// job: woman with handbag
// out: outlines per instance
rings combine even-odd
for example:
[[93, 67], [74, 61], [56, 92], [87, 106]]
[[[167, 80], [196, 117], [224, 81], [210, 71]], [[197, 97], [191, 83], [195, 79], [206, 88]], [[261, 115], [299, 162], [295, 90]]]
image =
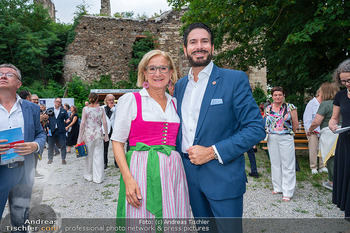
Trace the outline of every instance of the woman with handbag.
[[102, 126], [104, 127], [104, 132], [108, 132], [105, 114], [103, 108], [99, 106], [98, 99], [98, 94], [92, 92], [89, 95], [89, 100], [90, 104], [83, 108], [82, 118], [78, 140], [78, 145], [84, 141], [86, 143], [88, 155], [85, 159], [85, 170], [84, 179], [88, 181], [92, 181], [96, 183], [102, 183], [104, 178], [104, 158], [103, 153], [104, 145], [103, 141], [109, 141], [108, 134], [103, 135]]
[[281, 87], [274, 87], [271, 92], [273, 101], [274, 102], [265, 109], [266, 125], [268, 136], [267, 145], [271, 163], [271, 172], [273, 187], [273, 194], [283, 194], [282, 201], [289, 201], [292, 197], [294, 193], [296, 182], [295, 156], [294, 133], [298, 127], [298, 119], [296, 107], [292, 104], [284, 102], [285, 98], [285, 90]]

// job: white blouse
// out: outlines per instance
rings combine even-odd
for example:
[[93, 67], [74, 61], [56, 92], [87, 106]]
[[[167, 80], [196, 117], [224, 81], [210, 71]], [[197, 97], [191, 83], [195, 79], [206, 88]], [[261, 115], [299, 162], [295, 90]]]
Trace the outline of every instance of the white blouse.
[[[133, 93], [127, 93], [120, 97], [116, 106], [116, 112], [113, 130], [111, 140], [117, 141], [122, 143], [126, 142], [129, 136], [131, 125], [132, 120], [136, 119], [137, 113], [137, 105], [135, 97]], [[144, 121], [149, 121], [172, 122], [179, 123], [180, 121], [179, 117], [177, 113], [171, 100], [173, 100], [176, 107], [176, 99], [171, 97], [168, 93], [165, 93], [167, 99], [167, 103], [166, 108], [164, 112], [160, 105], [152, 98], [150, 96], [146, 89], [143, 89], [139, 92], [141, 96], [142, 110], [142, 117]]]

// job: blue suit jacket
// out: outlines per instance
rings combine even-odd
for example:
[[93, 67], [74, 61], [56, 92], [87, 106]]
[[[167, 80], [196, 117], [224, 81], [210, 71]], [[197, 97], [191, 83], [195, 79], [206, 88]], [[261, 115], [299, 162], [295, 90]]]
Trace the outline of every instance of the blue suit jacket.
[[[59, 133], [66, 133], [65, 127], [66, 127], [64, 120], [68, 119], [68, 115], [67, 111], [63, 108], [60, 108], [60, 111], [58, 116], [56, 120], [56, 118], [55, 115], [49, 117], [49, 124], [48, 124], [51, 131], [52, 133], [55, 129], [57, 123], [57, 129]], [[51, 109], [53, 112], [54, 110], [53, 106], [52, 108], [47, 108], [49, 109], [47, 110]]]
[[[207, 197], [216, 200], [220, 200], [242, 196], [245, 192], [245, 186], [246, 180], [244, 154], [249, 149], [260, 141], [265, 137], [265, 133], [263, 121], [260, 111], [252, 95], [251, 89], [247, 75], [244, 72], [219, 68], [214, 65], [202, 102], [193, 145], [199, 145], [207, 147], [215, 145], [222, 159], [224, 164], [220, 164], [217, 160], [212, 160], [205, 164], [198, 166], [191, 164], [185, 166], [187, 179], [199, 180], [200, 186]], [[177, 100], [178, 111], [181, 121], [177, 141], [177, 149], [181, 155], [182, 135], [182, 122], [181, 109], [183, 97], [188, 81], [188, 75], [176, 82], [174, 96]]]
[[[40, 107], [34, 103], [24, 100], [21, 105], [24, 122], [24, 142], [37, 142], [39, 146], [39, 150], [42, 150], [44, 147], [46, 139], [46, 135], [40, 123]], [[25, 155], [24, 161], [26, 181], [29, 186], [32, 186], [34, 183], [34, 176], [35, 164], [34, 153], [28, 155]]]

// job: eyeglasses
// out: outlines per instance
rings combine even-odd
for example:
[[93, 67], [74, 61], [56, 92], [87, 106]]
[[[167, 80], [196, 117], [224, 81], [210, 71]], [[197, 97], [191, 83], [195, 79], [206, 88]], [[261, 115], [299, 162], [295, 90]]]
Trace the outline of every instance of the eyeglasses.
[[348, 80], [342, 80], [340, 81], [342, 85], [349, 84], [350, 84], [350, 79], [346, 79]]
[[0, 72], [0, 77], [5, 76], [9, 78], [13, 78], [18, 76], [16, 75], [15, 74], [10, 72], [8, 73], [4, 73]]
[[169, 66], [158, 66], [160, 67], [152, 66], [148, 66], [147, 65], [146, 70], [149, 74], [155, 74], [158, 68], [160, 72], [160, 73], [165, 74], [169, 72], [170, 68]]

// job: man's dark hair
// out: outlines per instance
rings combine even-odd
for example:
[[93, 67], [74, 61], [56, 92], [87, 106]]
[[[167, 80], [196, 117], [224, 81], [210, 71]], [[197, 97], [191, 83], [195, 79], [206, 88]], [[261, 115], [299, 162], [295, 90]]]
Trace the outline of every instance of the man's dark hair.
[[21, 99], [27, 99], [27, 97], [31, 95], [29, 91], [27, 90], [22, 90], [17, 94], [19, 95]]
[[184, 46], [187, 48], [188, 36], [191, 31], [195, 29], [202, 29], [206, 30], [209, 34], [210, 35], [210, 39], [211, 45], [213, 45], [213, 41], [214, 39], [212, 31], [210, 29], [206, 24], [202, 23], [194, 23], [190, 25], [189, 25], [187, 29], [185, 31], [183, 37]]

